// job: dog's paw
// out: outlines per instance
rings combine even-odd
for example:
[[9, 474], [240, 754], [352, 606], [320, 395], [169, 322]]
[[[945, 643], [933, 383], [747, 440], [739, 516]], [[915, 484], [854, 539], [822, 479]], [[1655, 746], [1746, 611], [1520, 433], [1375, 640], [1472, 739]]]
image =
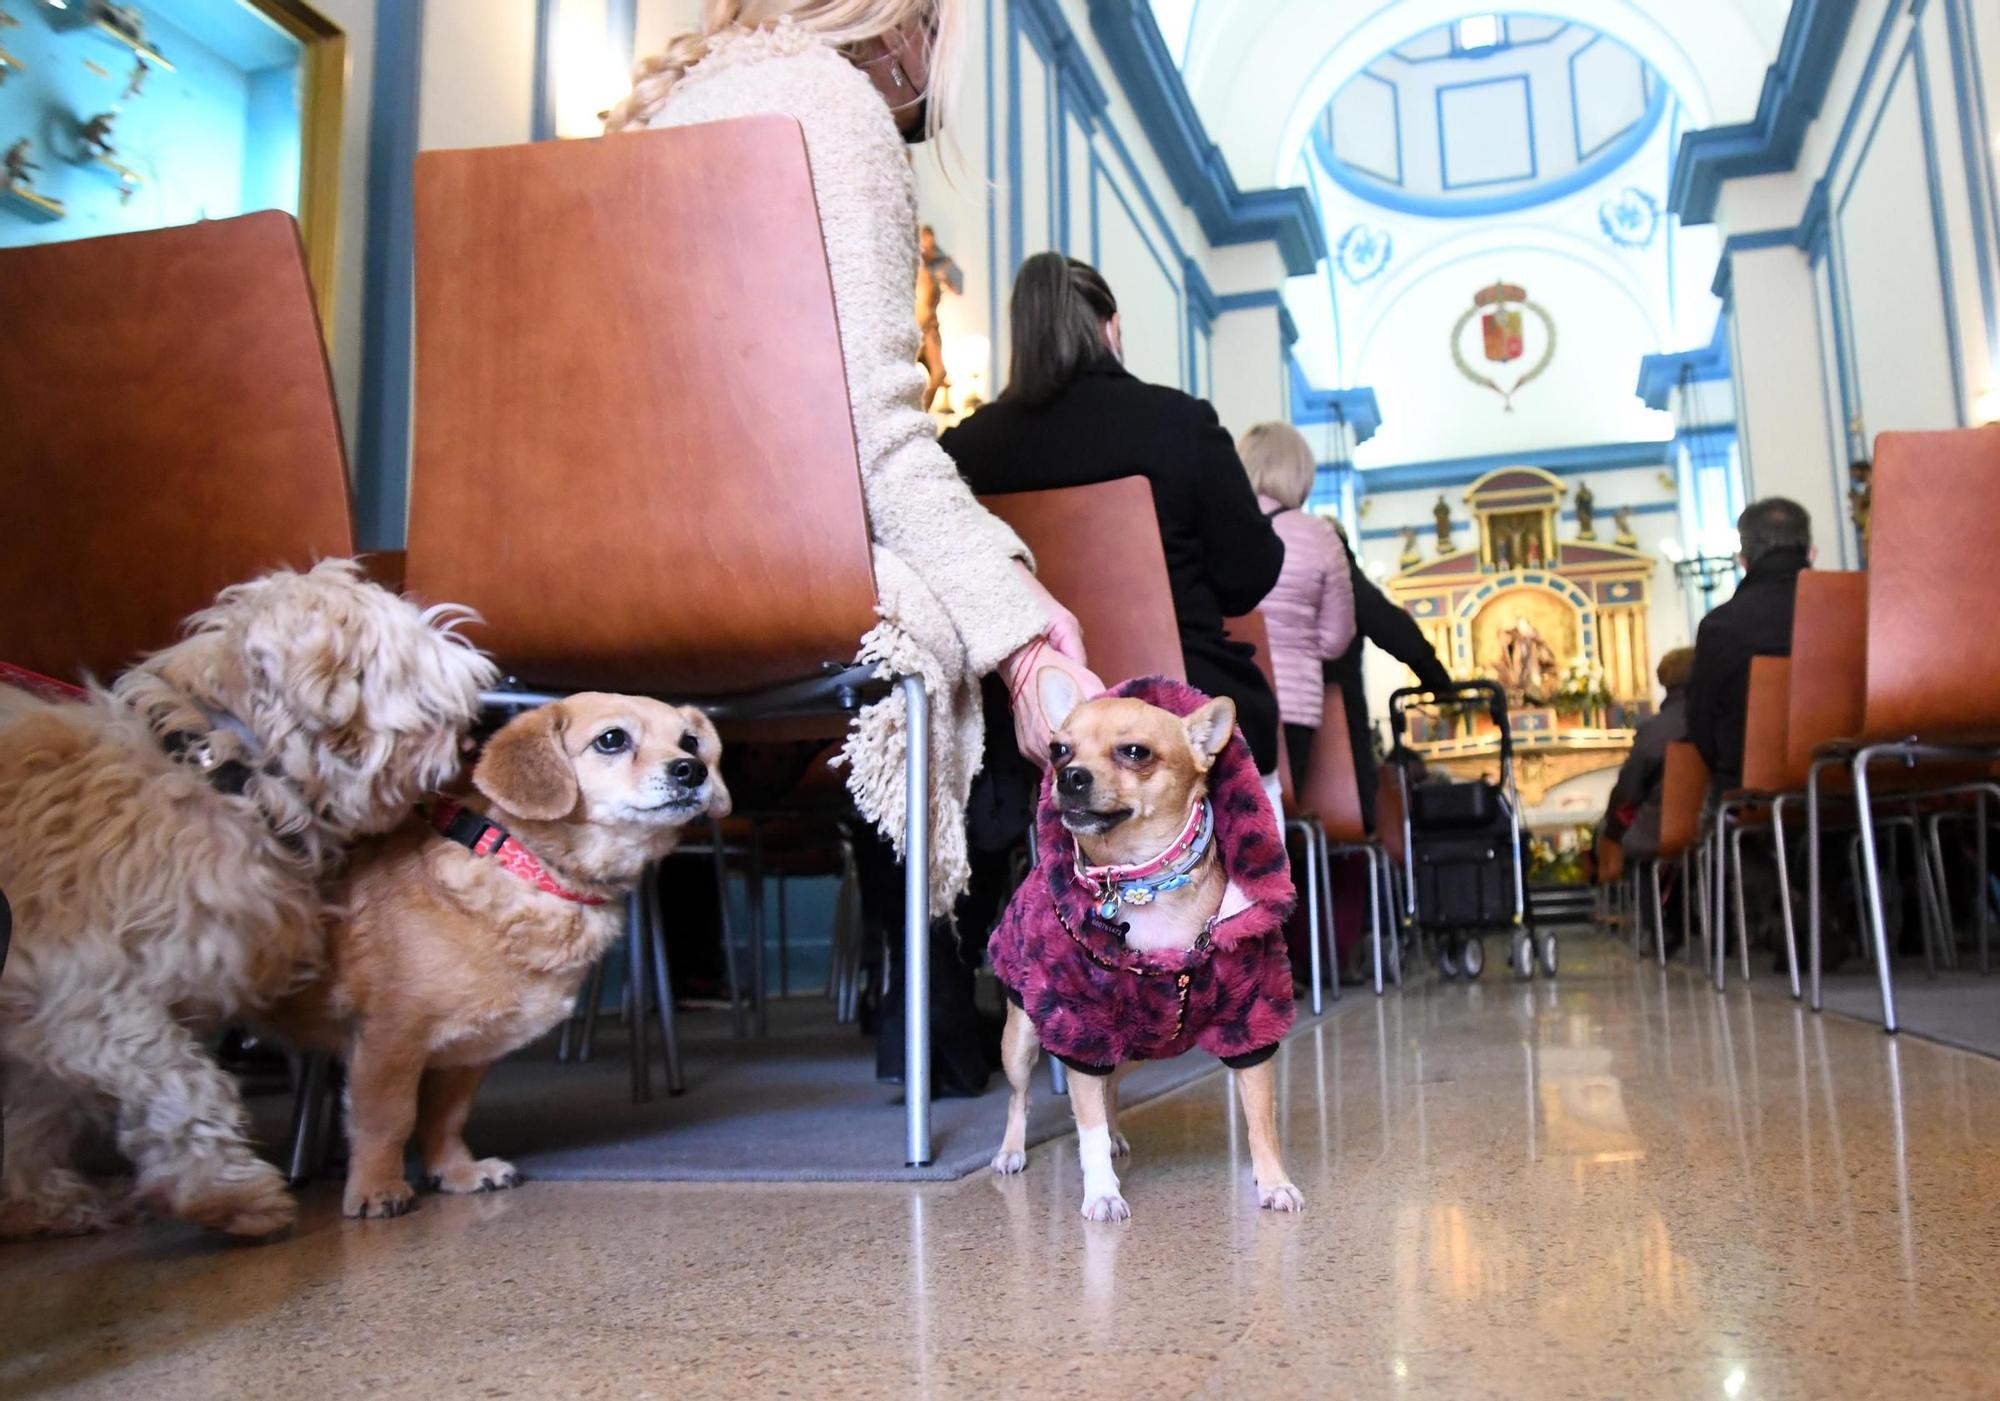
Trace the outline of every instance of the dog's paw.
[[27, 1196], [0, 1200], [0, 1241], [19, 1241], [87, 1235], [112, 1229], [132, 1219], [134, 1212], [128, 1203], [114, 1202], [82, 1177], [65, 1172], [49, 1188]]
[[215, 1183], [181, 1194], [172, 1192], [165, 1203], [166, 1211], [177, 1218], [231, 1235], [248, 1239], [268, 1237], [287, 1229], [296, 1218], [297, 1207], [280, 1174], [267, 1163], [258, 1162], [229, 1181]]
[[1123, 1197], [1115, 1193], [1086, 1198], [1081, 1207], [1081, 1213], [1086, 1219], [1097, 1222], [1125, 1221], [1131, 1218], [1131, 1210]]
[[1282, 1182], [1268, 1188], [1259, 1187], [1259, 1199], [1261, 1208], [1272, 1211], [1294, 1213], [1303, 1211], [1306, 1205], [1302, 1194], [1291, 1182]]
[[496, 1157], [450, 1165], [429, 1177], [428, 1183], [433, 1189], [442, 1193], [459, 1195], [485, 1193], [506, 1190], [518, 1185], [523, 1178], [512, 1164]]
[[378, 1183], [349, 1183], [344, 1194], [343, 1212], [346, 1217], [365, 1219], [384, 1219], [404, 1215], [416, 1208], [416, 1193], [407, 1181], [396, 1179]]
[[1109, 1136], [1111, 1158], [1115, 1159], [1130, 1157], [1132, 1150], [1129, 1141], [1123, 1134], [1113, 1130]]
[[1023, 1150], [1010, 1150], [1002, 1149], [993, 1158], [990, 1165], [993, 1172], [1002, 1175], [1015, 1175], [1024, 1171], [1027, 1163], [1027, 1153]]

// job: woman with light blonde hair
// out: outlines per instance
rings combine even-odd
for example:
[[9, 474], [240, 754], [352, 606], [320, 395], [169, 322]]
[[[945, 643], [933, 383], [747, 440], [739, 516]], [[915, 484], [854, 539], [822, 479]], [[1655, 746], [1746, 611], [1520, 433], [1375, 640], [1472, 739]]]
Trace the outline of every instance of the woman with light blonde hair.
[[[967, 871], [963, 808], [983, 737], [978, 678], [997, 669], [1018, 697], [1013, 718], [1022, 752], [1045, 763], [1047, 733], [1026, 671], [1051, 665], [1072, 670], [1088, 695], [1102, 686], [1085, 668], [1076, 620], [1033, 578], [1031, 554], [1010, 529], [978, 505], [939, 446], [921, 401], [925, 380], [912, 304], [918, 254], [916, 192], [905, 148], [938, 132], [954, 84], [961, 0], [708, 0], [700, 32], [680, 36], [636, 68], [634, 91], [607, 114], [607, 131], [687, 125], [764, 114], [789, 115], [803, 127], [835, 301], [884, 619], [864, 644], [863, 658], [928, 678], [934, 716], [932, 886], [942, 911], [964, 887]], [[893, 696], [862, 714], [847, 743], [849, 787], [861, 811], [901, 849], [903, 701]]]
[[[880, 599], [880, 623], [862, 640], [861, 658], [892, 674], [924, 677], [932, 717], [930, 884], [934, 913], [943, 917], [969, 883], [966, 802], [984, 745], [980, 678], [997, 671], [1008, 687], [1018, 747], [1038, 764], [1047, 762], [1048, 732], [1032, 677], [1044, 667], [1068, 671], [1087, 696], [1104, 688], [1086, 666], [1077, 620], [1035, 580], [1030, 553], [1010, 528], [980, 506], [938, 444], [921, 399], [926, 384], [913, 308], [920, 218], [907, 148], [940, 130], [956, 74], [961, 0], [707, 0], [700, 32], [683, 35], [637, 66], [633, 91], [606, 116], [608, 132], [689, 125], [760, 115], [789, 115], [803, 130], [835, 303]], [[899, 693], [862, 710], [844, 745], [848, 789], [857, 807], [900, 855], [904, 848], [906, 710]], [[938, 1087], [948, 1089], [948, 1061], [985, 1064], [975, 1050], [951, 1054], [952, 1007], [935, 1007], [956, 957], [933, 956]], [[901, 893], [892, 871], [866, 888], [883, 890], [881, 916]]]
[[1238, 443], [1238, 452], [1262, 508], [1285, 545], [1284, 565], [1278, 581], [1260, 606], [1268, 630], [1286, 747], [1295, 782], [1303, 782], [1324, 709], [1323, 663], [1344, 653], [1356, 634], [1353, 587], [1347, 550], [1331, 524], [1302, 510], [1312, 490], [1318, 464], [1305, 438], [1289, 424], [1269, 421], [1251, 428]]

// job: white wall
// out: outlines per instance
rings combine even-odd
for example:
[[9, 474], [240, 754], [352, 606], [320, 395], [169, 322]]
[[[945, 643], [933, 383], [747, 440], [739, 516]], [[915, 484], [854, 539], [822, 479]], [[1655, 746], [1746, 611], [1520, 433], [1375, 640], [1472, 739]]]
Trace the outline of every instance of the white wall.
[[1826, 232], [1807, 246], [1738, 251], [1730, 258], [1742, 423], [1756, 492], [1793, 495], [1814, 512], [1823, 556], [1852, 568], [1860, 560], [1845, 518], [1846, 465], [1884, 430], [1946, 428], [2000, 416], [2000, 202], [1992, 178], [2000, 132], [1993, 103], [2000, 71], [2000, 14], [1982, 0], [1928, 0], [1913, 19], [1902, 0], [1864, 0], [1857, 11], [1819, 118], [1808, 132], [1795, 171], [1724, 184], [1716, 216], [1727, 234], [1741, 236], [1799, 224], [1818, 187], [1825, 194]]
[[333, 324], [330, 328], [332, 368], [343, 430], [351, 458], [358, 435], [362, 366], [363, 296], [366, 274], [368, 182], [375, 39], [375, 0], [315, 0], [316, 8], [346, 32], [348, 64], [343, 112]]
[[531, 139], [534, 85], [536, 0], [425, 0], [418, 137], [420, 149], [448, 149], [520, 143]]

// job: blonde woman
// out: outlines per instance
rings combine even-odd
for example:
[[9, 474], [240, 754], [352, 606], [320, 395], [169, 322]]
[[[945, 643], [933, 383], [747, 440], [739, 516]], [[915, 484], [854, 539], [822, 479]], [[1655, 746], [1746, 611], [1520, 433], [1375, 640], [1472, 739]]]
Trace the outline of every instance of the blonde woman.
[[[1072, 672], [1087, 695], [1103, 688], [1087, 670], [1076, 619], [1033, 578], [1030, 554], [1011, 530], [979, 506], [938, 444], [921, 402], [925, 381], [911, 299], [918, 259], [916, 187], [904, 148], [936, 134], [953, 86], [959, 0], [708, 0], [701, 32], [682, 36], [639, 66], [633, 92], [607, 115], [608, 131], [679, 126], [764, 114], [793, 116], [803, 127], [835, 299], [881, 600], [881, 623], [863, 642], [862, 658], [925, 679], [934, 717], [931, 883], [935, 908], [942, 914], [968, 881], [963, 807], [984, 743], [979, 680], [997, 670], [1009, 686], [1018, 745], [1027, 756], [1045, 763], [1048, 737], [1029, 672], [1052, 665]], [[845, 746], [849, 788], [861, 812], [902, 851], [904, 703], [894, 696], [863, 712]]]
[[1315, 477], [1316, 460], [1304, 437], [1288, 424], [1273, 422], [1252, 427], [1239, 442], [1238, 452], [1262, 508], [1285, 545], [1284, 564], [1277, 582], [1260, 606], [1268, 628], [1285, 742], [1295, 782], [1303, 781], [1323, 712], [1324, 695], [1323, 662], [1342, 656], [1356, 636], [1354, 596], [1347, 550], [1331, 525], [1302, 511]]

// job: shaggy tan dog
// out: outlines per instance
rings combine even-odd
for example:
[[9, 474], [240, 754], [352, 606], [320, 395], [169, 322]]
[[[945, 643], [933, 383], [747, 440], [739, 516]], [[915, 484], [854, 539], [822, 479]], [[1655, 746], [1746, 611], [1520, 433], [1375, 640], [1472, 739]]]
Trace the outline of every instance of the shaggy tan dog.
[[303, 574], [284, 571], [229, 589], [189, 622], [185, 639], [145, 660], [83, 704], [46, 704], [0, 687], [0, 882], [16, 909], [12, 956], [0, 985], [0, 1068], [5, 1074], [7, 1145], [0, 1191], [0, 1236], [87, 1232], [118, 1221], [125, 1205], [68, 1166], [74, 1138], [87, 1123], [108, 1117], [137, 1174], [136, 1204], [240, 1236], [264, 1236], [289, 1224], [295, 1209], [281, 1176], [246, 1143], [243, 1107], [233, 1082], [201, 1048], [197, 1026], [268, 1003], [313, 973], [323, 949], [318, 887], [353, 839], [394, 827], [419, 797], [458, 769], [462, 740], [497, 669], [449, 629], [462, 610], [422, 610], [363, 579], [352, 561], [328, 561]]
[[520, 715], [491, 738], [472, 776], [480, 796], [360, 848], [334, 896], [326, 975], [274, 1008], [267, 1021], [290, 1039], [347, 1058], [351, 1154], [343, 1208], [348, 1216], [395, 1217], [415, 1205], [403, 1155], [414, 1132], [427, 1181], [446, 1194], [511, 1188], [519, 1178], [507, 1161], [475, 1158], [461, 1136], [475, 1094], [491, 1063], [554, 1028], [572, 1008], [584, 976], [623, 930], [625, 901], [647, 867], [674, 849], [684, 823], [730, 812], [716, 731], [702, 712], [640, 697], [584, 693]]

